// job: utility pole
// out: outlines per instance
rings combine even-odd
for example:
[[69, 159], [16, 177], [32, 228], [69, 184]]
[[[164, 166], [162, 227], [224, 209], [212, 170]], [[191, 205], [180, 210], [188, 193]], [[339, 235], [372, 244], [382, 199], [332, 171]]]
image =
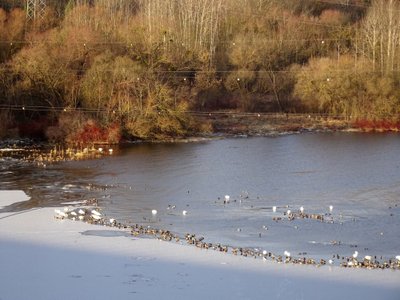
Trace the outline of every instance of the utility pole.
[[44, 16], [46, 8], [46, 0], [26, 0], [26, 10], [27, 20], [29, 21], [33, 21], [44, 18]]

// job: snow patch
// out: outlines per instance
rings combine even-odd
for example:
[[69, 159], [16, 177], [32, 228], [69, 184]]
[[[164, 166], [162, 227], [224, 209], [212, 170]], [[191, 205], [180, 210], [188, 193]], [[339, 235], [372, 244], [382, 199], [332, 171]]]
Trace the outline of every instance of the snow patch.
[[22, 202], [30, 200], [30, 197], [26, 195], [24, 191], [18, 190], [3, 190], [5, 191], [0, 191], [0, 209], [13, 204], [15, 203]]

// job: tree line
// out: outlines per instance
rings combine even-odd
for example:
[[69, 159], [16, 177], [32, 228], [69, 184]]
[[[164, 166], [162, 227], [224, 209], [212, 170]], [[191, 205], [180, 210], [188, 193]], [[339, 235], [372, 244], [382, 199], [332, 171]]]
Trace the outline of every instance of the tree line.
[[226, 109], [249, 112], [313, 112], [337, 115], [348, 119], [383, 120], [398, 121], [400, 109], [400, 2], [396, 0], [189, 0], [80, 0], [46, 1], [45, 13], [27, 20], [23, 0], [0, 0], [0, 112], [1, 122], [0, 135], [16, 124], [29, 124], [19, 131], [39, 131], [54, 140], [105, 139], [109, 141], [118, 140], [122, 135], [139, 138], [152, 139], [183, 135], [204, 129], [185, 113], [190, 110], [203, 111]]

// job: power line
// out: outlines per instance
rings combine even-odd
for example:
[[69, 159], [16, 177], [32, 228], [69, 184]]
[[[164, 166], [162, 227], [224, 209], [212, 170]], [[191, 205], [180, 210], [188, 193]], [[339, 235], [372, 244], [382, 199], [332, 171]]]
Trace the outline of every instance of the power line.
[[350, 3], [350, 1], [345, 1], [346, 3], [343, 3], [344, 1], [340, 2], [331, 1], [327, 0], [315, 0], [315, 2], [317, 2], [334, 5], [348, 7], [352, 7], [367, 8], [365, 9], [370, 8], [370, 5], [366, 5], [360, 4]]
[[[171, 110], [171, 112], [178, 112], [191, 115], [200, 116], [210, 117], [217, 116], [227, 116], [248, 117], [283, 116], [304, 116], [304, 114], [293, 113], [259, 112], [245, 112], [223, 111], [192, 111], [194, 110], [181, 111]], [[89, 113], [110, 112], [116, 115], [117, 110], [78, 108], [49, 107], [41, 106], [36, 106], [12, 105], [8, 106], [4, 105], [0, 105], [0, 110], [27, 111], [50, 112], [84, 112]], [[326, 113], [307, 113], [307, 115], [313, 116], [338, 117], [342, 117]], [[132, 109], [128, 112], [139, 112], [139, 109]]]
[[[340, 41], [359, 41], [364, 39], [354, 37], [342, 38], [335, 38], [321, 37], [302, 39], [288, 38], [290, 39], [272, 38], [261, 38], [260, 39], [258, 35], [255, 42], [280, 42], [278, 43], [287, 42], [314, 42], [323, 43], [327, 41], [331, 41], [335, 42]], [[119, 45], [126, 46], [126, 48], [130, 48], [134, 46], [133, 44], [128, 41], [124, 42], [98, 41], [92, 41], [88, 42], [83, 41], [79, 42], [68, 42], [68, 44], [82, 45], [82, 47], [86, 47], [94, 45]], [[0, 40], [0, 44], [10, 44], [11, 46], [15, 44], [29, 44], [33, 45], [45, 43], [50, 44], [60, 44], [60, 42], [43, 39], [44, 40], [36, 41], [10, 40]], [[230, 40], [222, 40], [217, 42], [220, 44], [233, 44], [231, 45], [240, 44], [248, 44], [248, 41], [236, 41], [234, 39]], [[174, 43], [178, 44], [182, 44], [182, 42], [174, 41]]]
[[[284, 42], [319, 42], [319, 43], [327, 41], [359, 41], [364, 39], [355, 37], [339, 38], [323, 37], [319, 36], [314, 38], [303, 38], [299, 39], [295, 38], [287, 38], [287, 39], [267, 37], [261, 39], [258, 35], [255, 42], [273, 42], [277, 41], [281, 43]], [[117, 42], [115, 41], [84, 41], [68, 41], [68, 44], [80, 45], [84, 47], [103, 45], [117, 45], [126, 46], [126, 48], [131, 48], [135, 46], [132, 42], [126, 41]], [[49, 39], [42, 39], [37, 41], [19, 40], [0, 40], [0, 44], [9, 44], [11, 47], [15, 44], [32, 45], [36, 45], [45, 43], [54, 45], [59, 44], [64, 44], [57, 41], [53, 41]], [[237, 41], [233, 39], [231, 40], [219, 40], [218, 43], [221, 44], [233, 44], [248, 43], [248, 41]], [[171, 43], [184, 45], [183, 41], [173, 40]]]
[[[181, 82], [189, 84], [189, 80], [196, 79], [198, 75], [202, 74], [211, 76], [215, 74], [222, 76], [223, 74], [228, 75], [235, 74], [234, 78], [237, 82], [239, 88], [243, 81], [244, 85], [249, 81], [271, 79], [271, 74], [312, 74], [316, 72], [315, 70], [301, 68], [297, 70], [248, 70], [244, 69], [232, 70], [180, 70], [170, 71], [166, 70], [152, 71], [154, 75], [166, 75], [165, 79], [172, 78], [167, 76], [173, 76], [177, 79], [179, 78]], [[359, 74], [357, 75], [366, 74], [383, 74], [379, 71], [365, 70], [361, 68], [354, 67], [347, 69], [332, 69], [324, 70], [324, 74], [329, 82], [330, 81], [334, 80], [335, 76], [343, 74]], [[146, 83], [146, 77], [134, 75], [132, 79], [126, 83], [131, 84], [131, 88], [137, 86], [144, 79]], [[101, 71], [96, 73], [101, 75], [116, 72], [112, 69], [102, 69]], [[389, 71], [389, 73], [394, 74], [400, 73], [400, 69], [399, 69]], [[101, 79], [97, 74], [92, 79]], [[254, 76], [256, 77], [249, 78], [246, 76]], [[117, 76], [117, 78], [122, 76]]]
[[[153, 74], [177, 74], [181, 76], [189, 78], [191, 77], [195, 78], [196, 74], [214, 74], [247, 73], [265, 74], [278, 73], [291, 73], [308, 72], [312, 73], [316, 71], [312, 70], [303, 69], [299, 70], [292, 70], [288, 69], [284, 70], [273, 69], [253, 70], [245, 69], [213, 70], [191, 70], [151, 70], [150, 72]], [[373, 71], [361, 69], [354, 67], [347, 69], [329, 69], [329, 73], [342, 73], [347, 72], [370, 73], [382, 73], [378, 71]], [[117, 72], [121, 69], [103, 69], [99, 70], [94, 70], [94, 73], [100, 74]], [[87, 71], [93, 71], [93, 69], [77, 68], [70, 68], [66, 69], [63, 67], [59, 67], [68, 71], [74, 71], [78, 72]], [[142, 77], [135, 75], [136, 81], [139, 81]], [[400, 70], [391, 70], [392, 73], [400, 72]], [[10, 65], [8, 69], [13, 69]], [[236, 66], [232, 66], [233, 69]], [[129, 69], [125, 70], [129, 72]]]
[[104, 112], [108, 112], [113, 110], [99, 109], [82, 108], [60, 107], [52, 106], [30, 105], [12, 105], [0, 104], [0, 110], [21, 111], [27, 111], [48, 112], [85, 112], [89, 113]]
[[[361, 8], [368, 9], [372, 7], [372, 3], [371, 5], [358, 3], [350, 3], [350, 1], [346, 1], [338, 2], [326, 0], [315, 0], [313, 1], [317, 2], [334, 5], [338, 6], [349, 7], [356, 7]], [[400, 11], [400, 9], [395, 9], [392, 11]], [[344, 2], [349, 2], [347, 3], [342, 3]]]

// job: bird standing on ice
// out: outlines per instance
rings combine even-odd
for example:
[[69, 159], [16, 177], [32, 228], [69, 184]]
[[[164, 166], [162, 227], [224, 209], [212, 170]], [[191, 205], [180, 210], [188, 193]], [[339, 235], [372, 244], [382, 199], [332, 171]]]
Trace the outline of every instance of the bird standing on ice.
[[273, 206], [272, 209], [273, 212], [276, 212], [277, 208], [276, 206]]
[[157, 210], [153, 209], [152, 212], [153, 215], [156, 215], [157, 214]]
[[91, 216], [94, 220], [99, 221], [101, 218], [101, 216], [94, 214], [91, 215]]
[[101, 216], [101, 213], [95, 210], [93, 210], [91, 211], [92, 215]]
[[69, 215], [65, 212], [58, 209], [56, 209], [55, 212], [56, 213], [58, 218], [67, 218], [68, 216]]
[[230, 196], [229, 195], [225, 195], [224, 200], [225, 198], [224, 203], [229, 203], [230, 199]]
[[332, 212], [333, 210], [333, 206], [331, 204], [329, 207], [329, 211]]
[[353, 256], [353, 257], [355, 260], [358, 256], [358, 251], [355, 251], [352, 256]]
[[185, 210], [183, 210], [182, 213], [185, 217], [187, 215], [187, 211]]

